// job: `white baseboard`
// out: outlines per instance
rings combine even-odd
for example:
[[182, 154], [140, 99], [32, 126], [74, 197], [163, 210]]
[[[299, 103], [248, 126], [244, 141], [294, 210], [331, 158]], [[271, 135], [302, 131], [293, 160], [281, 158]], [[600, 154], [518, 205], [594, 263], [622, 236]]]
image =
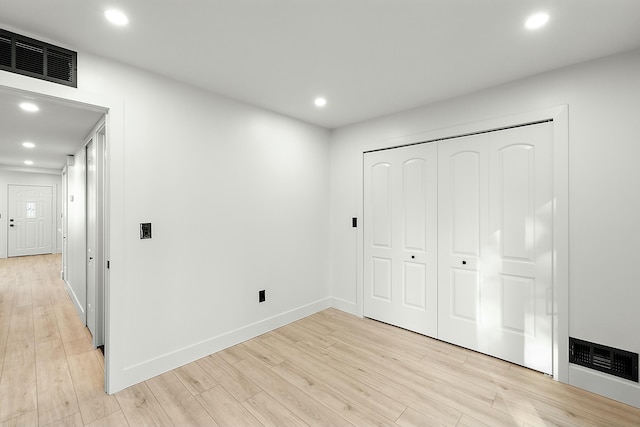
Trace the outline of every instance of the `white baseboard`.
[[356, 316], [362, 316], [358, 311], [358, 307], [356, 303], [350, 302], [339, 298], [331, 298], [332, 302], [332, 307], [347, 313], [352, 314]]
[[635, 407], [640, 409], [640, 385], [637, 383], [602, 373], [576, 365], [569, 364], [569, 384], [583, 389]]
[[86, 315], [85, 311], [75, 293], [70, 283], [63, 279], [64, 286], [66, 291], [72, 302], [79, 316], [81, 321], [86, 322]]
[[271, 317], [206, 340], [196, 344], [177, 350], [137, 364], [125, 367], [119, 381], [110, 383], [108, 393], [112, 394], [128, 387], [192, 362], [201, 358], [225, 349], [301, 319], [330, 307], [332, 302], [332, 298], [326, 298]]

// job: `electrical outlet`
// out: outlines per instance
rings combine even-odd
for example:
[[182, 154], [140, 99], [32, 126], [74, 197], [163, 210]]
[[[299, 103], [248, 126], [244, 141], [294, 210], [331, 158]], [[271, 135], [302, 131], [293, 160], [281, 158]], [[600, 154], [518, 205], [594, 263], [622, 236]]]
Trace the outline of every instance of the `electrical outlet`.
[[266, 291], [264, 290], [260, 290], [259, 293], [259, 303], [265, 302], [266, 300]]

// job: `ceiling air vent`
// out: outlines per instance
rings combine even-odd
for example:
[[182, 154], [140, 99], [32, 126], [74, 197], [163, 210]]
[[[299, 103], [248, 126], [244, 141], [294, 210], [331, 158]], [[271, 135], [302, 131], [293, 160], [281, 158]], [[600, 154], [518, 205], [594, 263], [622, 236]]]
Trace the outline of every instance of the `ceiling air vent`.
[[77, 87], [77, 53], [69, 50], [7, 31], [0, 29], [0, 70], [12, 72], [69, 86]]
[[633, 381], [638, 382], [638, 354], [593, 343], [569, 337], [569, 362], [583, 366]]

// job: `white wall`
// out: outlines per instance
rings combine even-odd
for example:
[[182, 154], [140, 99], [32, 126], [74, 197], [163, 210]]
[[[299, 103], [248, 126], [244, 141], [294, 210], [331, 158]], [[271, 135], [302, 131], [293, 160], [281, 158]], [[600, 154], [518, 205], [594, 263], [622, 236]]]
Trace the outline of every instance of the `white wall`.
[[[128, 243], [125, 254], [127, 280], [121, 310], [129, 316], [127, 325], [135, 325], [131, 333], [124, 334], [122, 343], [127, 349], [126, 369], [137, 369], [148, 363], [147, 374], [154, 374], [218, 349], [216, 338], [253, 324], [323, 300], [329, 296], [328, 275], [328, 133], [321, 129], [181, 86], [155, 81], [147, 75], [127, 75], [118, 84], [127, 87], [125, 145], [125, 238]], [[152, 222], [152, 240], [139, 240], [139, 225]], [[268, 302], [258, 305], [258, 289], [266, 289]], [[135, 380], [147, 378], [146, 373]]]
[[[107, 372], [110, 393], [329, 306], [329, 132], [324, 129], [214, 95], [139, 70], [79, 52], [78, 58], [79, 82], [77, 90], [0, 71], [0, 85], [27, 90], [109, 108], [107, 136], [108, 142], [111, 229], [110, 234], [111, 261], [108, 311]], [[140, 222], [153, 223], [153, 239], [139, 240]], [[266, 289], [267, 301], [258, 305], [258, 289]]]
[[61, 184], [62, 186], [61, 174], [51, 174], [22, 172], [0, 169], [0, 258], [6, 258], [8, 253], [7, 250], [8, 205], [8, 185], [22, 185], [49, 186], [53, 187], [54, 204], [52, 204], [54, 225], [52, 231], [53, 252], [60, 253], [62, 250], [62, 236], [60, 232], [62, 225], [60, 213], [62, 212], [61, 199]]
[[[114, 91], [122, 96], [125, 105], [124, 154], [124, 230], [125, 245], [121, 263], [113, 263], [112, 268], [125, 270], [122, 282], [111, 282], [111, 291], [118, 287], [118, 297], [112, 300], [111, 321], [117, 325], [110, 342], [122, 363], [123, 387], [195, 359], [251, 335], [266, 331], [282, 320], [304, 315], [304, 306], [316, 304], [311, 310], [322, 308], [329, 295], [328, 276], [328, 155], [328, 131], [222, 98], [145, 73], [85, 56], [79, 65], [81, 86], [94, 91]], [[153, 239], [139, 240], [140, 222], [152, 222]], [[267, 289], [267, 303], [257, 304], [258, 289]], [[273, 325], [266, 320], [275, 317]]]
[[[405, 141], [412, 135], [514, 114], [568, 104], [569, 114], [569, 332], [571, 336], [640, 353], [640, 340], [635, 329], [640, 323], [640, 288], [635, 260], [640, 244], [640, 199], [636, 185], [640, 180], [640, 143], [640, 51], [635, 51], [540, 75], [454, 99], [340, 129], [333, 132], [331, 146], [331, 284], [336, 306], [357, 313], [361, 308], [361, 296], [357, 295], [356, 280], [357, 275], [356, 232], [350, 225], [351, 217], [357, 216], [362, 188], [362, 151], [396, 145], [399, 138]], [[616, 379], [571, 366], [569, 382], [640, 407], [640, 388], [637, 383]]]

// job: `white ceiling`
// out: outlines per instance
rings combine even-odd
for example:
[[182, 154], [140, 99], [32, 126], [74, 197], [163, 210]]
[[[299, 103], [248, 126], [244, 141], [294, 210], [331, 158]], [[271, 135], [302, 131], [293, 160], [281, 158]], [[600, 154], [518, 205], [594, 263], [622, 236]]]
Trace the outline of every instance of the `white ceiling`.
[[[449, 98], [557, 68], [623, 51], [640, 48], [640, 0], [137, 0], [128, 2], [121, 0], [1, 0], [0, 5], [0, 27], [45, 39], [80, 52], [89, 52], [147, 69], [220, 94], [328, 128], [334, 128]], [[131, 23], [125, 28], [116, 28], [104, 22], [103, 11], [108, 7], [119, 7], [128, 14]], [[523, 24], [528, 15], [541, 9], [552, 15], [549, 24], [535, 33], [525, 30]], [[318, 94], [328, 98], [328, 105], [320, 110], [312, 104]]]
[[[72, 155], [83, 143], [85, 138], [101, 118], [105, 112], [87, 110], [75, 105], [24, 95], [19, 93], [0, 89], [0, 167], [5, 169], [46, 172], [52, 170], [61, 172], [66, 162], [66, 155]], [[34, 113], [25, 112], [18, 105], [24, 101], [36, 103], [41, 110]], [[22, 143], [27, 141], [37, 144], [34, 149], [23, 148]], [[31, 166], [25, 166], [24, 160], [30, 160], [35, 163]]]

